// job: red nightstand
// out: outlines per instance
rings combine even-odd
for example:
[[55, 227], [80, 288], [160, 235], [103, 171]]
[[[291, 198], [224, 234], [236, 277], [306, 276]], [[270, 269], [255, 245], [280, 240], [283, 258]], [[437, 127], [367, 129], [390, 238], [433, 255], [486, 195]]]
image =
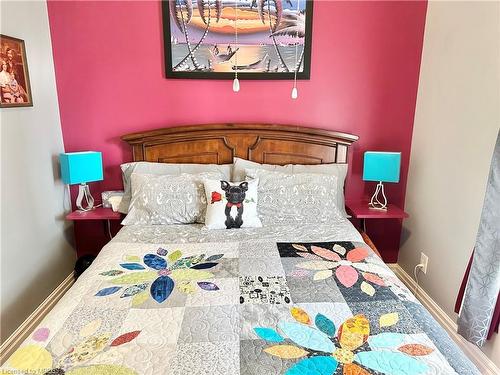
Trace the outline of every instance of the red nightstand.
[[[346, 201], [346, 207], [347, 211], [354, 219], [358, 219], [360, 224], [360, 231], [366, 234], [366, 219], [391, 219], [402, 220], [409, 217], [409, 214], [394, 204], [388, 204], [388, 207], [386, 211], [373, 209], [369, 208], [368, 201]], [[392, 263], [397, 261], [398, 249], [395, 244], [390, 249], [394, 249], [388, 252], [386, 248], [385, 250], [378, 249], [382, 254], [384, 261]]]
[[[112, 209], [99, 207], [90, 211], [83, 212], [79, 211], [74, 211], [67, 215], [66, 219], [74, 222], [75, 239], [76, 243], [77, 256], [80, 257], [83, 255], [88, 254], [96, 255], [107, 242], [112, 239], [112, 220], [116, 225], [113, 227], [119, 227], [118, 221], [122, 219], [121, 213], [112, 211]], [[99, 220], [103, 223], [102, 231], [91, 230]], [[88, 235], [92, 232], [92, 236]]]
[[393, 204], [388, 204], [387, 210], [379, 210], [370, 208], [367, 201], [361, 201], [359, 202], [346, 202], [347, 212], [354, 218], [359, 219], [361, 224], [361, 228], [366, 232], [366, 226], [365, 219], [404, 219], [410, 217], [405, 211]]

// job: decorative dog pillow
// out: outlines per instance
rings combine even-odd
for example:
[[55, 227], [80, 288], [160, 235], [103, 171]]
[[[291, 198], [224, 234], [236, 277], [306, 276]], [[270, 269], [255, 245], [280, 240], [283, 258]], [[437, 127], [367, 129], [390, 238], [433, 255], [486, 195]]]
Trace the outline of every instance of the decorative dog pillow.
[[207, 208], [205, 220], [205, 226], [210, 229], [226, 229], [252, 227], [261, 227], [262, 225], [257, 213], [257, 198], [258, 178], [250, 181], [246, 181], [239, 183], [233, 183], [223, 180], [204, 180], [204, 184], [207, 201]]

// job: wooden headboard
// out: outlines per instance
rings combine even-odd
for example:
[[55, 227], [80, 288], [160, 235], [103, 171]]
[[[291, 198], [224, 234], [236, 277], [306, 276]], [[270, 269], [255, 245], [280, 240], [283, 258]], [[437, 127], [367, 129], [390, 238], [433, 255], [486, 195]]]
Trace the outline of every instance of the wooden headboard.
[[350, 134], [332, 131], [294, 126], [267, 124], [209, 124], [167, 128], [125, 135], [121, 138], [133, 147], [133, 161], [140, 161], [175, 163], [226, 164], [233, 162], [233, 157], [238, 157], [261, 163], [281, 165], [288, 164], [305, 164], [346, 163], [348, 148], [359, 137]]

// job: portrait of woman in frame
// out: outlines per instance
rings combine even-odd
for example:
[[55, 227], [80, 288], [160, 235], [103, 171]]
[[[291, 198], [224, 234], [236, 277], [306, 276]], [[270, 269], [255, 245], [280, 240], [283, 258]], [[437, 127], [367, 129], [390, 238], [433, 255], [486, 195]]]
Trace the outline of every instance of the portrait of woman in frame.
[[24, 41], [16, 38], [0, 34], [0, 108], [9, 107], [25, 107], [33, 105], [29, 77]]

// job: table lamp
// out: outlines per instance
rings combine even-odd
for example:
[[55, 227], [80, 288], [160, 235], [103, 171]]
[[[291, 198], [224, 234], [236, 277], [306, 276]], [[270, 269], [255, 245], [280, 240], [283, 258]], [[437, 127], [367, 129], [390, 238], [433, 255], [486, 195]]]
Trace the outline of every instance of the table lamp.
[[[60, 163], [62, 180], [66, 184], [70, 185], [79, 184], [79, 190], [76, 202], [77, 208], [82, 211], [88, 211], [94, 209], [94, 200], [90, 192], [89, 186], [87, 184], [88, 182], [99, 181], [103, 180], [102, 156], [101, 152], [89, 151], [81, 152], [61, 153], [59, 157]], [[86, 203], [86, 207], [82, 207], [82, 203], [85, 198]]]
[[385, 195], [383, 182], [390, 182], [395, 183], [399, 182], [400, 174], [401, 152], [383, 152], [367, 151], [364, 156], [363, 181], [378, 181], [375, 191], [369, 203], [370, 208], [382, 210], [387, 210], [387, 199]]

